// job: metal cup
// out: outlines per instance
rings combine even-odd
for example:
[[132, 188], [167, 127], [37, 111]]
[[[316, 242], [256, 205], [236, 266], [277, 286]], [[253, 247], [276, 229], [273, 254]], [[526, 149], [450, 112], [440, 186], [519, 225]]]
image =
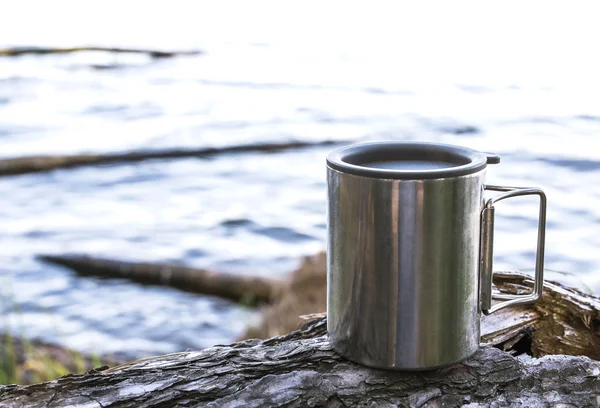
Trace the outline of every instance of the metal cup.
[[[503, 187], [484, 185], [487, 164], [499, 164], [500, 156], [455, 146], [440, 144], [396, 142], [377, 142], [347, 146], [331, 152], [327, 159], [328, 205], [327, 302], [329, 339], [335, 351], [352, 361], [372, 367], [401, 370], [434, 369], [461, 361], [477, 351], [480, 339], [480, 316], [508, 306], [535, 302], [542, 293], [546, 212], [546, 197], [542, 190], [535, 188]], [[540, 198], [535, 284], [532, 294], [515, 296], [492, 296], [492, 279], [494, 204], [506, 198], [533, 194]], [[484, 202], [484, 189], [504, 192]], [[492, 306], [492, 298], [506, 301]]]

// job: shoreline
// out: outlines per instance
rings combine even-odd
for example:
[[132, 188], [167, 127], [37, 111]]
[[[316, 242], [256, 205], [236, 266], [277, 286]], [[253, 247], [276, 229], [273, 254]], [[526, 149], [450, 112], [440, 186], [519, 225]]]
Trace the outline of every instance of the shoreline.
[[68, 374], [79, 374], [101, 366], [111, 366], [123, 363], [122, 359], [114, 358], [110, 356], [101, 356], [89, 354], [74, 350], [55, 344], [45, 342], [40, 340], [18, 337], [6, 332], [0, 332], [0, 385], [13, 384], [26, 385], [49, 381]]

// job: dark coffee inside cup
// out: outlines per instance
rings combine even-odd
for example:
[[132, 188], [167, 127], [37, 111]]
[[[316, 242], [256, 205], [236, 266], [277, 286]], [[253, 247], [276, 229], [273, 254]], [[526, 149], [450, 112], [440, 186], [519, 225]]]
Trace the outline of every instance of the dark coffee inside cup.
[[360, 163], [358, 165], [366, 167], [391, 170], [428, 170], [441, 169], [459, 166], [461, 164], [445, 161], [423, 160], [410, 160], [384, 160]]
[[359, 166], [387, 170], [416, 171], [446, 169], [467, 164], [471, 161], [469, 158], [450, 150], [445, 149], [430, 145], [420, 146], [395, 146], [387, 147], [374, 145], [360, 150], [348, 155], [341, 160]]

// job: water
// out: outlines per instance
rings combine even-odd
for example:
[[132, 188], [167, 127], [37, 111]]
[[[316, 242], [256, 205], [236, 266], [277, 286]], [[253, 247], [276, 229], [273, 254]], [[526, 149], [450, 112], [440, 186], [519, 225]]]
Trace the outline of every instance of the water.
[[365, 167], [370, 167], [382, 169], [397, 170], [430, 170], [443, 169], [457, 166], [458, 164], [449, 162], [439, 161], [411, 160], [386, 160], [384, 161], [379, 161], [363, 163], [361, 165]]
[[[202, 48], [204, 55], [160, 60], [139, 56], [86, 53], [0, 59], [0, 157], [34, 154], [129, 151], [143, 149], [224, 146], [261, 142], [340, 140], [416, 140], [455, 144], [502, 155], [502, 164], [488, 168], [489, 184], [541, 186], [549, 195], [546, 268], [571, 274], [548, 273], [549, 277], [600, 291], [600, 233], [600, 151], [594, 143], [600, 133], [599, 64], [594, 52], [598, 36], [594, 10], [570, 5], [503, 3], [501, 9], [462, 4], [401, 6], [377, 1], [361, 8], [344, 3], [219, 2], [203, 9], [196, 3], [38, 2], [33, 6], [21, 2], [5, 6], [15, 18], [2, 20], [0, 38], [4, 45], [90, 45], [178, 49]], [[34, 254], [75, 252], [122, 259], [177, 262], [245, 274], [282, 276], [296, 266], [298, 257], [325, 248], [325, 149], [316, 148], [273, 154], [231, 154], [208, 159], [162, 160], [65, 170], [0, 179], [0, 276], [3, 312], [0, 327], [97, 353], [120, 351], [136, 356], [199, 348], [232, 341], [257, 314], [225, 301], [156, 287], [142, 287], [124, 281], [78, 278], [69, 271], [37, 263]], [[495, 269], [533, 269], [537, 202], [526, 198], [498, 204]]]

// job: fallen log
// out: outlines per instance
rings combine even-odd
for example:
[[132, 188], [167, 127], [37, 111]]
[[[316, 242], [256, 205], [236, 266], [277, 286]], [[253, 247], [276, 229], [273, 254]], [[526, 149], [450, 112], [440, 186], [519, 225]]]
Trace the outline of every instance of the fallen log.
[[331, 141], [307, 142], [297, 141], [285, 143], [268, 143], [230, 146], [215, 148], [147, 150], [122, 153], [92, 154], [44, 156], [30, 156], [0, 159], [0, 176], [8, 176], [47, 171], [59, 169], [102, 164], [108, 164], [132, 162], [137, 162], [154, 159], [173, 159], [193, 157], [201, 158], [224, 154], [263, 152], [269, 153], [287, 150], [314, 147], [325, 147], [348, 142]]
[[311, 256], [304, 257], [299, 268], [293, 272], [284, 280], [231, 274], [183, 266], [160, 263], [138, 263], [79, 255], [37, 255], [38, 260], [71, 269], [81, 276], [95, 276], [105, 278], [123, 278], [139, 283], [166, 286], [194, 293], [223, 297], [250, 306], [266, 303], [270, 305], [263, 308], [263, 318], [257, 326], [250, 326], [240, 339], [274, 337], [297, 329], [306, 322], [300, 316], [323, 311], [326, 305], [325, 288], [326, 282], [325, 263], [326, 259], [324, 251]]
[[52, 255], [41, 255], [36, 258], [45, 262], [73, 269], [80, 275], [97, 276], [108, 278], [124, 278], [143, 284], [167, 286], [194, 293], [212, 295], [242, 303], [246, 305], [254, 305], [269, 302], [282, 285], [282, 281], [266, 277], [237, 275], [214, 271], [171, 264], [137, 263], [75, 255], [56, 256]]
[[271, 407], [340, 406], [481, 407], [498, 406], [543, 407], [548, 406], [597, 407], [600, 402], [600, 363], [587, 357], [549, 356], [538, 359], [521, 359], [496, 348], [484, 346], [474, 356], [463, 362], [441, 370], [420, 372], [399, 372], [370, 369], [345, 360], [332, 351], [325, 335], [326, 319], [320, 319], [291, 334], [262, 341], [250, 340], [226, 346], [217, 346], [203, 351], [178, 353], [143, 359], [109, 369], [92, 370], [84, 375], [66, 376], [52, 382], [28, 386], [0, 386], [0, 406], [7, 407], [163, 407]]
[[85, 47], [66, 47], [60, 48], [44, 47], [26, 46], [24, 47], [15, 47], [0, 49], [0, 56], [9, 57], [28, 55], [37, 55], [60, 54], [81, 52], [88, 51], [97, 51], [115, 53], [123, 53], [146, 54], [154, 58], [163, 58], [179, 56], [201, 55], [203, 52], [199, 50], [175, 51], [140, 49], [126, 48], [104, 47], [91, 46]]

